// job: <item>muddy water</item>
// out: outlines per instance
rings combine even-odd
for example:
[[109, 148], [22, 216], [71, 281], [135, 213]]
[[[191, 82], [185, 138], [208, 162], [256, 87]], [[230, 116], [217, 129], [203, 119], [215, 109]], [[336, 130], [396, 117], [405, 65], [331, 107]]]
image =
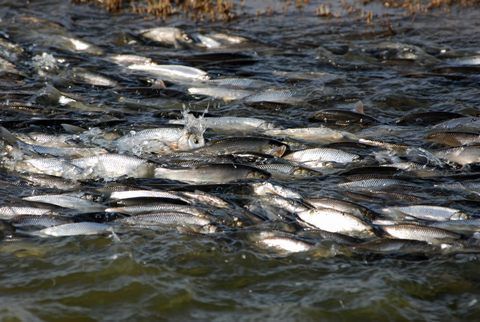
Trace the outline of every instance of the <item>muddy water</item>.
[[[13, 61], [18, 72], [0, 75], [1, 124], [18, 132], [38, 131], [59, 132], [60, 122], [124, 132], [158, 126], [166, 120], [163, 111], [187, 107], [221, 116], [247, 116], [263, 118], [283, 127], [320, 126], [322, 122], [309, 119], [316, 111], [329, 108], [352, 110], [363, 104], [365, 113], [380, 121], [376, 126], [331, 126], [376, 139], [429, 149], [433, 146], [424, 140], [426, 126], [413, 120], [397, 125], [397, 119], [414, 112], [444, 111], [476, 116], [479, 110], [479, 67], [450, 63], [462, 57], [479, 55], [480, 9], [454, 10], [448, 14], [433, 13], [425, 16], [407, 17], [398, 12], [369, 26], [355, 17], [323, 19], [306, 12], [292, 12], [286, 16], [258, 17], [247, 15], [231, 23], [196, 23], [175, 18], [168, 22], [189, 32], [219, 31], [245, 37], [250, 40], [242, 46], [213, 51], [188, 48], [165, 48], [136, 38], [138, 30], [165, 24], [157, 20], [129, 14], [110, 15], [95, 7], [73, 5], [66, 1], [36, 1], [30, 4], [3, 0], [0, 12], [2, 36], [24, 49]], [[17, 238], [0, 242], [0, 317], [9, 321], [148, 320], [429, 320], [480, 319], [480, 284], [478, 255], [460, 252], [452, 254], [437, 253], [426, 256], [350, 256], [348, 252], [336, 253], [336, 248], [322, 247], [311, 252], [282, 256], [258, 248], [241, 235], [220, 232], [210, 235], [191, 235], [175, 231], [135, 230], [119, 234], [120, 242], [108, 237], [87, 236], [58, 238]], [[213, 78], [239, 76], [264, 81], [276, 88], [294, 90], [300, 100], [292, 104], [253, 104], [242, 101], [227, 102], [188, 94], [182, 86], [167, 83], [167, 89], [152, 89], [150, 79], [125, 73], [104, 58], [112, 54], [134, 54], [149, 57], [159, 64], [183, 64], [203, 69]], [[294, 180], [271, 180], [297, 190], [306, 196], [330, 196], [358, 202], [372, 209], [409, 202], [372, 197], [353, 199], [335, 186], [345, 178], [334, 174]], [[453, 183], [453, 179], [439, 177], [433, 180], [413, 179], [419, 203], [450, 205], [474, 215], [478, 213], [478, 195], [436, 190], [433, 183]], [[5, 204], [17, 203], [20, 197], [53, 191], [28, 184], [15, 172], [3, 170], [1, 174], [0, 199]], [[77, 96], [91, 108], [81, 110], [38, 99], [47, 84]], [[114, 79], [119, 85], [112, 87], [100, 87], [73, 80], [64, 74], [75, 67], [81, 67]], [[66, 48], [54, 40], [64, 35], [84, 40], [96, 46], [92, 52], [80, 52]], [[234, 202], [236, 187], [208, 187], [207, 190]], [[102, 181], [82, 182], [77, 191], [91, 191], [106, 184]], [[454, 167], [444, 171], [453, 174], [474, 172], [475, 169]], [[50, 67], [43, 53], [54, 56], [54, 65]], [[207, 131], [209, 139], [222, 135]], [[49, 120], [31, 122], [35, 118]], [[391, 29], [384, 27], [387, 19]]]

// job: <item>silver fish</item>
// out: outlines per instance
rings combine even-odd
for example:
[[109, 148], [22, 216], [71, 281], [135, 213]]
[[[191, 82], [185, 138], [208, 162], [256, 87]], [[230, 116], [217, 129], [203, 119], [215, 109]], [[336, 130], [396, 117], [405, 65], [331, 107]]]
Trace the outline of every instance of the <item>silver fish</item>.
[[[276, 126], [272, 123], [261, 119], [246, 117], [204, 117], [199, 120], [204, 126], [206, 128], [211, 129], [215, 131], [228, 131], [249, 132], [253, 132], [262, 131], [274, 128]], [[187, 122], [183, 119], [179, 120], [171, 120], [167, 123], [174, 124], [184, 124]]]
[[78, 212], [93, 212], [104, 211], [105, 207], [104, 205], [74, 196], [66, 194], [49, 194], [47, 195], [39, 195], [22, 198], [24, 199], [22, 200], [44, 203], [61, 207], [75, 210]]
[[190, 204], [189, 200], [181, 196], [181, 192], [175, 193], [177, 192], [173, 192], [154, 190], [128, 190], [126, 191], [115, 191], [111, 193], [110, 198], [116, 200], [121, 200], [141, 198], [151, 198], [168, 199], [179, 200]]
[[311, 148], [290, 153], [285, 156], [284, 155], [284, 159], [297, 162], [303, 164], [309, 164], [319, 162], [333, 162], [346, 164], [347, 163], [351, 163], [359, 159], [361, 157], [355, 154], [336, 149], [328, 148]]
[[29, 234], [38, 236], [43, 237], [51, 236], [58, 237], [73, 236], [86, 235], [96, 235], [105, 233], [113, 231], [111, 226], [106, 224], [90, 222], [82, 222], [78, 223], [69, 223], [46, 228]]
[[412, 240], [425, 241], [431, 243], [437, 243], [443, 241], [453, 240], [460, 239], [462, 235], [455, 233], [442, 229], [433, 227], [423, 226], [415, 224], [399, 224], [397, 225], [389, 225], [381, 226], [384, 231], [390, 236], [394, 238]]
[[340, 212], [347, 213], [351, 214], [358, 217], [362, 219], [367, 219], [371, 220], [377, 217], [379, 215], [367, 208], [358, 204], [344, 200], [337, 199], [324, 197], [318, 198], [311, 198], [305, 199], [306, 202], [316, 208], [328, 208], [333, 209]]
[[50, 227], [64, 224], [72, 222], [72, 219], [57, 215], [22, 215], [11, 218], [10, 223], [16, 227], [37, 226], [46, 227]]
[[0, 207], [0, 219], [10, 219], [17, 216], [22, 215], [32, 215], [39, 216], [47, 214], [52, 212], [52, 210], [47, 208], [42, 208], [27, 206], [4, 206]]
[[254, 92], [250, 90], [240, 89], [235, 89], [223, 87], [215, 86], [204, 86], [200, 87], [188, 87], [188, 93], [194, 95], [200, 95], [212, 97], [217, 99], [221, 99], [227, 102], [243, 99], [244, 98], [253, 95]]
[[325, 127], [310, 127], [308, 128], [300, 128], [278, 129], [270, 129], [264, 132], [265, 135], [277, 137], [281, 137], [299, 140], [312, 143], [323, 144], [338, 142], [349, 141], [353, 141], [358, 140], [354, 134], [344, 131], [340, 131], [332, 129]]
[[284, 198], [295, 199], [303, 199], [302, 195], [298, 192], [286, 187], [277, 184], [273, 184], [269, 182], [260, 182], [258, 183], [252, 183], [251, 186], [253, 189], [253, 191], [256, 195], [261, 196], [276, 195]]
[[110, 213], [119, 213], [135, 215], [144, 213], [148, 213], [173, 212], [180, 212], [189, 214], [201, 217], [206, 218], [210, 216], [207, 212], [200, 209], [196, 207], [185, 205], [172, 204], [164, 203], [145, 203], [147, 204], [131, 205], [133, 206], [114, 207], [105, 209], [105, 212]]
[[116, 154], [106, 154], [102, 155], [76, 159], [71, 160], [71, 163], [75, 166], [84, 170], [83, 177], [90, 178], [101, 178], [108, 179], [121, 177], [148, 178], [153, 177], [154, 171], [154, 165], [145, 160], [131, 156]]
[[122, 224], [139, 227], [171, 226], [207, 226], [213, 223], [208, 219], [203, 218], [190, 214], [179, 212], [163, 212], [161, 213], [157, 213], [145, 214], [122, 218], [116, 220], [115, 222]]
[[407, 216], [413, 217], [417, 219], [436, 221], [461, 220], [468, 219], [471, 217], [467, 214], [466, 214], [459, 210], [451, 208], [438, 206], [428, 205], [412, 205], [410, 206], [396, 207], [392, 207], [384, 208], [380, 210], [383, 214], [397, 216], [395, 215], [400, 215], [400, 218]]
[[132, 132], [116, 140], [114, 143], [119, 152], [130, 152], [136, 155], [141, 155], [145, 153], [163, 153], [175, 151], [187, 151], [199, 148], [205, 145], [202, 128], [195, 129], [173, 128], [157, 128], [155, 129], [148, 129], [136, 132]]
[[434, 152], [435, 156], [446, 160], [463, 166], [474, 163], [480, 163], [480, 147], [476, 146], [463, 146], [461, 147], [452, 148], [441, 150]]
[[167, 46], [174, 46], [176, 49], [192, 42], [191, 38], [182, 30], [178, 28], [172, 27], [154, 27], [156, 28], [146, 29], [139, 32], [140, 35], [146, 38]]
[[153, 76], [159, 77], [163, 80], [169, 80], [173, 82], [181, 82], [186, 81], [191, 82], [208, 80], [209, 78], [208, 74], [204, 71], [199, 69], [187, 66], [179, 65], [159, 65], [153, 63], [149, 64], [137, 64], [129, 65], [127, 68], [131, 70], [144, 72]]
[[370, 237], [374, 235], [372, 227], [366, 222], [350, 214], [340, 212], [333, 209], [323, 208], [325, 209], [313, 209], [301, 212], [297, 214], [300, 219], [309, 225], [316, 228], [330, 232], [341, 233], [351, 236], [366, 237]]
[[214, 184], [219, 184], [232, 182], [240, 180], [251, 179], [267, 179], [271, 176], [267, 172], [247, 166], [243, 165], [217, 164], [208, 164], [189, 168], [163, 168], [157, 167], [155, 170], [155, 177], [160, 178], [174, 180], [189, 183]]
[[256, 241], [257, 245], [263, 248], [272, 249], [286, 253], [290, 253], [305, 252], [311, 250], [314, 246], [314, 245], [305, 241], [301, 240], [297, 238], [293, 235], [282, 233], [277, 233], [270, 231], [264, 231], [257, 233], [250, 237]]

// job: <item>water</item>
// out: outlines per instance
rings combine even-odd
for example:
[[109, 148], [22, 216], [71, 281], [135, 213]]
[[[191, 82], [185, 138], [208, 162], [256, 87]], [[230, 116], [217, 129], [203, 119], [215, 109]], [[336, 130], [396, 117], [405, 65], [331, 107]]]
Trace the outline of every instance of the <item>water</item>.
[[[412, 112], [445, 111], [478, 116], [478, 66], [462, 67], [448, 65], [448, 60], [479, 54], [480, 10], [473, 9], [406, 17], [397, 11], [369, 26], [356, 16], [326, 19], [304, 12], [292, 12], [286, 16], [261, 17], [247, 16], [230, 23], [198, 23], [177, 19], [168, 22], [187, 31], [222, 31], [251, 39], [245, 46], [219, 51], [230, 55], [208, 56], [209, 51], [157, 47], [137, 41], [131, 35], [141, 29], [162, 25], [162, 21], [126, 13], [110, 15], [95, 7], [73, 5], [66, 1], [37, 1], [31, 4], [3, 1], [0, 13], [2, 31], [25, 50], [15, 64], [21, 76], [0, 75], [1, 122], [15, 131], [58, 131], [59, 122], [28, 123], [34, 117], [66, 120], [81, 126], [98, 126], [122, 132], [156, 126], [162, 123], [161, 111], [187, 106], [191, 109], [203, 111], [209, 105], [209, 112], [221, 116], [255, 116], [287, 127], [320, 126], [320, 122], [309, 121], [309, 117], [319, 109], [334, 108], [352, 109], [361, 101], [367, 114], [387, 125], [395, 126], [395, 120]], [[480, 320], [480, 283], [478, 254], [438, 254], [430, 256], [350, 256], [325, 246], [311, 252], [282, 256], [256, 247], [243, 236], [220, 232], [212, 235], [193, 235], [172, 231], [132, 230], [119, 235], [119, 241], [107, 236], [93, 236], [58, 238], [24, 238], [0, 243], [0, 315], [3, 320], [193, 320], [443, 320]], [[107, 54], [134, 54], [150, 57], [160, 64], [184, 64], [206, 70], [212, 78], [240, 76], [268, 82], [274, 88], [294, 90], [303, 99], [295, 104], [255, 104], [242, 101], [225, 102], [187, 94], [182, 86], [167, 84], [169, 91], [149, 89], [145, 78], [119, 73], [119, 67], [106, 61], [100, 52], [76, 53], [62, 48], [44, 35], [63, 35], [67, 33], [97, 46]], [[424, 203], [452, 205], [472, 214], [478, 213], [478, 196], [465, 196], [457, 191], [441, 192], [432, 188], [432, 183], [452, 183], [454, 179], [418, 179], [411, 183], [421, 187], [418, 195]], [[309, 179], [278, 181], [309, 196], [325, 195], [349, 199], [335, 184], [345, 180], [333, 174]], [[392, 129], [368, 128], [374, 138], [426, 148], [431, 146], [423, 140], [425, 126], [412, 124]], [[0, 198], [4, 204], [18, 201], [19, 197], [51, 192], [47, 189], [28, 185], [15, 174], [3, 170]], [[111, 77], [119, 83], [118, 87], [104, 88], [71, 81], [55, 72], [55, 63], [63, 70], [80, 67]], [[83, 111], [36, 100], [46, 82], [65, 92], [77, 95], [92, 108]], [[384, 42], [416, 45], [421, 51], [395, 58]], [[54, 56], [53, 65], [39, 74], [32, 64], [32, 58], [43, 53]], [[375, 208], [399, 204], [394, 200], [369, 198], [359, 203]], [[210, 190], [228, 199], [237, 192], [236, 186]], [[84, 183], [79, 190], [90, 190], [104, 185], [102, 181]], [[301, 73], [289, 80], [277, 72]], [[312, 77], [310, 72], [329, 73], [323, 77]], [[359, 133], [359, 126], [348, 126], [346, 130]], [[466, 168], [451, 171], [458, 174], [471, 171]], [[128, 100], [139, 100], [135, 106], [126, 104]], [[208, 139], [220, 135], [207, 131]], [[391, 29], [383, 23], [389, 20]], [[48, 20], [35, 21], [31, 17]]]

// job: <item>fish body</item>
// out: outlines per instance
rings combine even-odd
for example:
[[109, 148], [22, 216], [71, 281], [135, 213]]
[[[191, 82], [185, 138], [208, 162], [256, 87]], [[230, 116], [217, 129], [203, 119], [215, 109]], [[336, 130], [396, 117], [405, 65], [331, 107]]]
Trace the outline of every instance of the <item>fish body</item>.
[[257, 137], [232, 137], [230, 138], [220, 139], [211, 141], [203, 147], [193, 151], [195, 154], [210, 155], [217, 155], [226, 154], [245, 153], [249, 152], [260, 153], [280, 157], [289, 149], [288, 145], [277, 140]]
[[310, 127], [308, 128], [300, 128], [278, 129], [270, 129], [264, 132], [265, 135], [277, 137], [282, 137], [286, 138], [299, 140], [312, 143], [322, 144], [326, 144], [330, 143], [356, 140], [356, 136], [354, 134], [344, 131], [340, 131], [332, 129], [325, 127]]
[[293, 152], [284, 156], [284, 159], [297, 162], [302, 164], [316, 162], [333, 162], [345, 164], [347, 163], [351, 163], [359, 159], [360, 157], [359, 155], [351, 153], [336, 149], [328, 148], [310, 148], [312, 149], [307, 149]]
[[301, 212], [297, 214], [300, 219], [309, 225], [316, 228], [330, 232], [337, 233], [341, 233], [354, 236], [373, 236], [373, 229], [368, 223], [352, 215], [331, 209], [325, 208], [321, 209], [313, 209]]
[[163, 80], [169, 80], [173, 82], [180, 81], [191, 81], [189, 82], [209, 80], [208, 74], [204, 71], [199, 69], [187, 66], [179, 65], [159, 65], [152, 63], [150, 64], [132, 64], [127, 67], [129, 70], [145, 72], [146, 73], [160, 78]]
[[160, 178], [174, 180], [189, 183], [212, 184], [219, 184], [232, 182], [240, 180], [255, 179], [267, 179], [271, 176], [266, 172], [249, 166], [230, 164], [209, 164], [190, 168], [163, 168], [157, 167], [155, 170], [155, 177]]
[[187, 151], [199, 148], [205, 145], [205, 141], [203, 135], [203, 131], [192, 131], [182, 128], [153, 128], [130, 133], [116, 140], [114, 144], [117, 148], [119, 152], [130, 152], [137, 155], [141, 155], [145, 153], [162, 153], [176, 151]]
[[136, 157], [118, 154], [105, 154], [103, 155], [74, 159], [70, 162], [75, 166], [84, 170], [87, 178], [102, 178], [107, 179], [123, 177], [144, 178], [149, 178], [153, 177], [154, 169], [154, 165], [145, 160]]
[[478, 144], [480, 143], [480, 134], [472, 132], [443, 131], [441, 132], [434, 132], [427, 135], [426, 138], [429, 141], [440, 144], [448, 146], [455, 147], [463, 145], [467, 145]]
[[455, 233], [439, 228], [425, 226], [414, 224], [399, 224], [395, 225], [388, 225], [382, 226], [382, 229], [392, 238], [423, 241], [431, 243], [437, 243], [443, 241], [456, 240], [461, 238], [460, 234]]
[[[246, 117], [203, 117], [201, 120], [205, 128], [214, 130], [219, 131], [230, 131], [249, 132], [264, 131], [269, 129], [273, 129], [275, 126], [274, 124], [261, 119]], [[185, 124], [185, 120], [172, 120], [168, 122], [171, 124]]]
[[88, 222], [81, 222], [79, 223], [70, 223], [49, 227], [36, 232], [32, 232], [31, 234], [43, 237], [53, 236], [54, 237], [78, 236], [81, 235], [95, 235], [102, 234], [113, 230], [110, 225], [100, 223]]
[[409, 216], [418, 219], [434, 221], [462, 220], [471, 218], [468, 215], [456, 209], [445, 207], [429, 205], [410, 205], [412, 206], [394, 207], [390, 207], [381, 209], [381, 212], [386, 215], [392, 215]]
[[480, 146], [460, 146], [462, 147], [457, 147], [440, 150], [434, 152], [434, 155], [437, 157], [462, 166], [480, 162]]
[[192, 39], [182, 30], [178, 28], [174, 27], [156, 27], [154, 28], [146, 29], [139, 32], [140, 35], [145, 38], [153, 41], [161, 45], [168, 46], [172, 46], [178, 48], [192, 43]]

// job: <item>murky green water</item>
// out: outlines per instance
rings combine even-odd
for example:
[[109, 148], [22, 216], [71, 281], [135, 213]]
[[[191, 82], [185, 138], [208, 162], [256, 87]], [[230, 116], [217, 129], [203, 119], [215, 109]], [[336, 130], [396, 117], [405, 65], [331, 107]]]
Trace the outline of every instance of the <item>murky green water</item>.
[[[134, 35], [137, 30], [165, 24], [157, 20], [129, 14], [110, 15], [95, 7], [73, 5], [66, 1], [37, 1], [33, 2], [1, 1], [0, 29], [9, 40], [20, 45], [26, 51], [15, 63], [20, 75], [2, 74], [0, 83], [1, 121], [4, 126], [20, 131], [44, 129], [55, 130], [62, 121], [28, 124], [31, 118], [68, 119], [82, 126], [98, 125], [121, 131], [157, 126], [163, 122], [161, 111], [189, 106], [193, 110], [204, 110], [207, 105], [211, 114], [260, 117], [286, 127], [319, 126], [308, 118], [316, 111], [327, 108], [352, 108], [361, 100], [367, 114], [387, 125], [395, 126], [395, 120], [411, 112], [446, 111], [478, 116], [480, 98], [478, 65], [463, 68], [444, 66], [448, 59], [479, 54], [480, 9], [453, 9], [451, 13], [409, 17], [398, 14], [383, 18], [371, 27], [354, 17], [324, 19], [307, 13], [295, 12], [285, 16], [264, 17], [246, 16], [230, 23], [195, 23], [179, 19], [168, 22], [189, 31], [222, 31], [251, 39], [246, 45], [222, 51], [222, 55], [214, 56], [205, 50], [165, 48], [137, 41]], [[434, 254], [427, 256], [349, 256], [348, 252], [335, 256], [335, 250], [324, 246], [311, 252], [282, 256], [257, 248], [245, 238], [222, 231], [209, 235], [193, 235], [172, 231], [133, 230], [119, 234], [120, 242], [109, 237], [21, 238], [0, 242], [0, 318], [7, 321], [160, 320], [276, 321], [405, 320], [480, 320], [480, 283], [478, 254]], [[118, 72], [118, 68], [104, 59], [106, 54], [134, 54], [150, 57], [158, 63], [190, 65], [205, 70], [214, 77], [241, 76], [270, 82], [277, 87], [294, 89], [303, 95], [302, 102], [294, 104], [250, 104], [240, 101], [230, 103], [186, 94], [182, 88], [168, 84], [168, 90], [148, 90], [149, 83]], [[113, 89], [66, 81], [55, 72], [40, 76], [31, 63], [33, 57], [46, 52], [63, 61], [62, 68], [81, 67], [115, 78], [120, 85]], [[472, 214], [478, 214], [478, 196], [465, 196], [452, 191], [446, 193], [432, 189], [432, 181], [420, 180], [414, 182], [421, 188], [417, 195], [425, 203], [455, 206]], [[300, 191], [307, 196], [349, 197], [334, 185], [343, 179], [336, 174], [297, 180], [272, 180]], [[78, 111], [35, 101], [46, 82], [63, 91], [75, 94], [101, 111]], [[371, 136], [391, 142], [429, 148], [423, 138], [425, 126], [412, 123], [395, 130], [370, 127]], [[6, 204], [18, 201], [20, 197], [52, 191], [26, 184], [16, 174], [3, 170], [0, 200]], [[62, 35], [67, 33], [100, 47], [104, 54], [76, 53], [61, 48], [44, 35]], [[385, 49], [384, 42], [415, 45], [422, 50], [411, 56], [400, 56]], [[358, 202], [373, 208], [394, 205], [399, 201], [372, 198]], [[228, 199], [237, 192], [235, 186], [210, 189], [215, 193]], [[279, 77], [276, 71], [301, 73], [304, 80]], [[104, 182], [87, 182], [80, 189], [87, 190], [103, 186]], [[311, 79], [308, 72], [328, 73]], [[345, 129], [356, 133], [363, 129], [353, 126]], [[393, 32], [381, 23], [389, 19]], [[207, 132], [209, 139], [219, 135]], [[140, 100], [127, 105], [126, 100]]]

